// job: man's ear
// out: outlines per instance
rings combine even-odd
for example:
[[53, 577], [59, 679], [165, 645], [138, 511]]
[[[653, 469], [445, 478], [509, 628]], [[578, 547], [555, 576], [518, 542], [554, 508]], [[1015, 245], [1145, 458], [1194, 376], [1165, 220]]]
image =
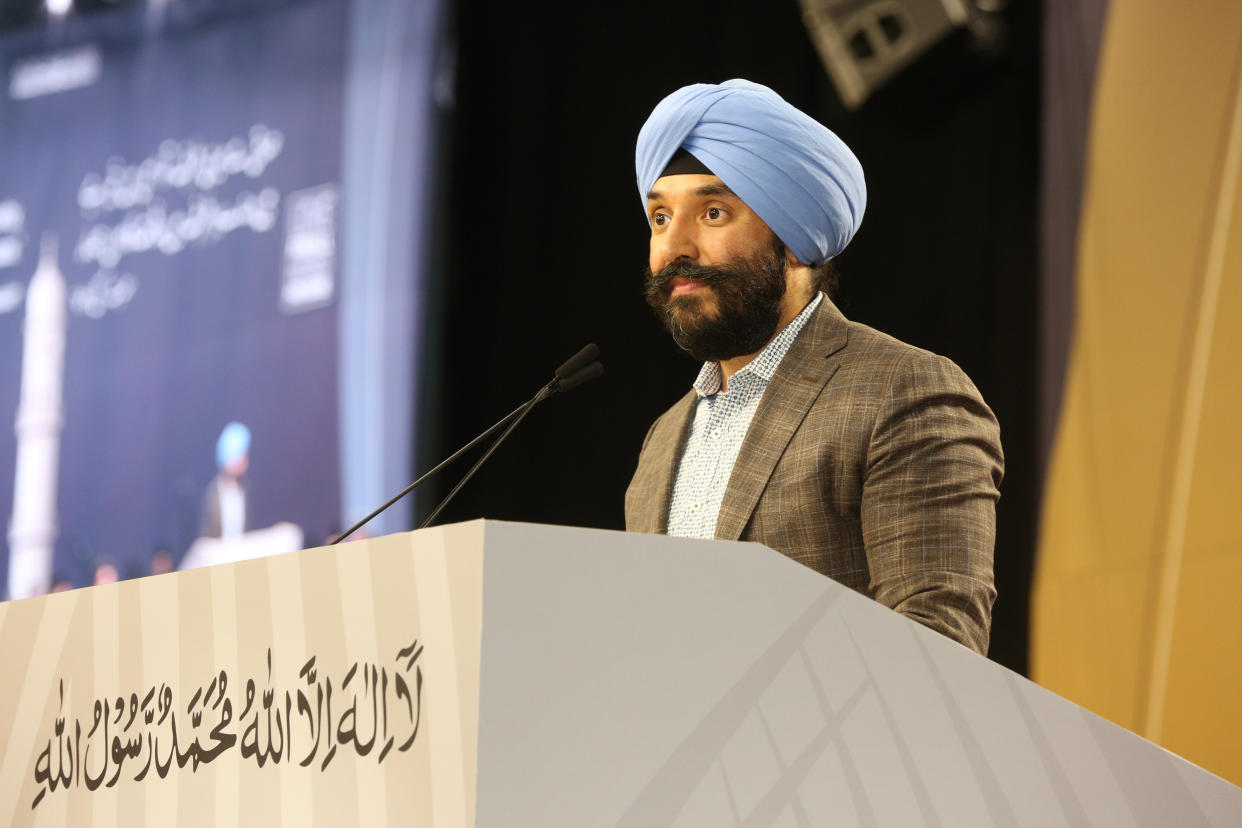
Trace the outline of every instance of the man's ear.
[[785, 246], [786, 269], [806, 268], [807, 266], [797, 258], [787, 246]]
[[785, 263], [786, 285], [787, 291], [792, 291], [794, 295], [806, 295], [807, 301], [815, 295], [815, 281], [813, 269], [799, 260], [786, 245], [785, 250]]

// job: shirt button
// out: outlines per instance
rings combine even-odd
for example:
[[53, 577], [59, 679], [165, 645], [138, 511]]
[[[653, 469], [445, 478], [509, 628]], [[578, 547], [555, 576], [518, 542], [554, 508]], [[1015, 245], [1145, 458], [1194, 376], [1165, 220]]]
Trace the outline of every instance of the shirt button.
[[700, 510], [701, 504], [699, 501], [696, 501], [691, 504], [691, 511], [697, 512]]
[[711, 431], [710, 435], [712, 439], [717, 440], [722, 436], [722, 430], [719, 426]]

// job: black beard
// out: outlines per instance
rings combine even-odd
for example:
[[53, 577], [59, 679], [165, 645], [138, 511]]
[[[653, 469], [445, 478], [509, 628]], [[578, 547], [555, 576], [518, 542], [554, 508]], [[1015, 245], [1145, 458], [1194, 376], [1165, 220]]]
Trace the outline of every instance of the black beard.
[[[698, 361], [717, 362], [758, 352], [773, 338], [780, 318], [780, 304], [785, 292], [785, 248], [776, 238], [771, 247], [749, 258], [736, 258], [721, 266], [698, 266], [679, 260], [667, 265], [654, 275], [647, 269], [645, 299], [680, 347]], [[704, 283], [716, 298], [716, 313], [709, 315], [703, 312], [704, 297], [692, 294], [673, 297], [671, 281], [679, 277]]]

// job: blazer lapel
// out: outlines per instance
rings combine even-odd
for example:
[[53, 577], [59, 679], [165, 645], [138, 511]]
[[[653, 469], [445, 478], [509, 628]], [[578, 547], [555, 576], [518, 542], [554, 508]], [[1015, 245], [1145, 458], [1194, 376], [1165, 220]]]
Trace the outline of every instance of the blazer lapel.
[[637, 525], [629, 528], [635, 531], [666, 534], [674, 480], [696, 408], [697, 393], [692, 389], [665, 414], [656, 425], [642, 458], [634, 483], [636, 490], [643, 493], [640, 499], [642, 505]]
[[716, 538], [731, 540], [739, 539], [789, 441], [806, 416], [811, 406], [839, 366], [843, 349], [848, 339], [847, 322], [838, 309], [825, 297], [778, 367], [763, 396], [736, 460], [721, 507], [716, 527]]

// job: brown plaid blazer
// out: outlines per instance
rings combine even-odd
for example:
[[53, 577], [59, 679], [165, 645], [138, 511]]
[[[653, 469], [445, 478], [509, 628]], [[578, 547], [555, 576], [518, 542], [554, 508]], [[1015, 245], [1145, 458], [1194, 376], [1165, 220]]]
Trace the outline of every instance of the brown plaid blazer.
[[[995, 511], [1004, 466], [997, 421], [973, 384], [953, 362], [848, 320], [826, 299], [812, 316], [778, 368], [759, 405], [733, 469], [716, 525], [716, 538], [760, 542], [985, 655], [995, 592], [993, 574]], [[626, 524], [629, 531], [665, 533], [674, 480], [697, 404], [693, 389], [651, 425], [626, 496]]]

